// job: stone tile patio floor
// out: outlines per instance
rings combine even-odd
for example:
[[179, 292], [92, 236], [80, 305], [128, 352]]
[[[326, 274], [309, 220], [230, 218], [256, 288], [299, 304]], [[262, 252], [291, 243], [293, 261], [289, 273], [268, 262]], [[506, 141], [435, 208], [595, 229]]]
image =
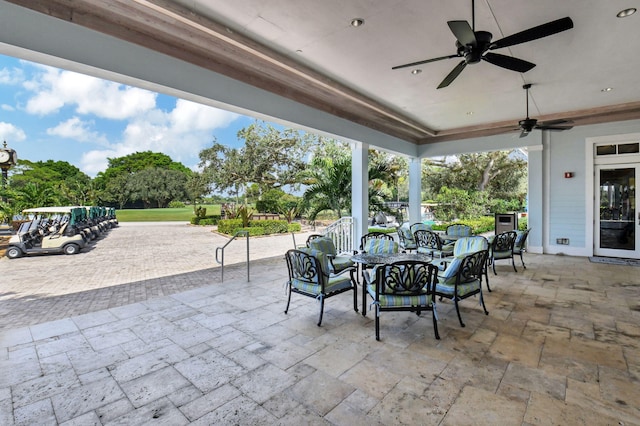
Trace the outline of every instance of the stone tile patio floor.
[[488, 317], [473, 298], [460, 303], [467, 327], [461, 329], [451, 302], [437, 303], [441, 341], [434, 338], [430, 316], [403, 312], [381, 314], [381, 342], [375, 340], [372, 312], [365, 317], [353, 311], [349, 293], [327, 300], [322, 328], [316, 326], [318, 302], [293, 294], [290, 314], [284, 315], [286, 268], [282, 254], [293, 245], [291, 236], [250, 240], [259, 256], [252, 256], [251, 280], [247, 283], [244, 263], [227, 267], [223, 284], [212, 260], [220, 238], [201, 228], [153, 224], [138, 227], [122, 226], [80, 255], [0, 260], [0, 425], [213, 424], [457, 425], [461, 424], [522, 425], [539, 424], [640, 425], [640, 269], [632, 266], [593, 264], [584, 258], [526, 254], [527, 269], [515, 273], [507, 262], [498, 263], [498, 276], [490, 275], [492, 293], [485, 292]]

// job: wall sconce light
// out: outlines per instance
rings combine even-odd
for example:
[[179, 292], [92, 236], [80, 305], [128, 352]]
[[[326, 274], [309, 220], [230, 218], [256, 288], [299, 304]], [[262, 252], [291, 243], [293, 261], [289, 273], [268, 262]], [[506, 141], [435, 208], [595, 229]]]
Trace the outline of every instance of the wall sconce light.
[[572, 172], [564, 172], [564, 178], [570, 178], [574, 177], [574, 173]]

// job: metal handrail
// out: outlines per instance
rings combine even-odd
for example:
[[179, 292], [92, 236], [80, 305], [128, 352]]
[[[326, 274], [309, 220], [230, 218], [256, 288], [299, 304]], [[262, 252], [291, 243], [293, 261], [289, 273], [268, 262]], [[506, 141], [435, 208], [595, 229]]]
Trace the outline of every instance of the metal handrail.
[[[239, 230], [234, 235], [224, 246], [216, 248], [215, 258], [217, 263], [221, 265], [221, 282], [225, 281], [224, 280], [224, 249], [234, 240], [239, 236], [246, 236], [247, 256], [247, 282], [251, 281], [250, 280], [250, 273], [249, 250], [249, 232], [245, 230]], [[221, 258], [218, 256], [221, 252]]]

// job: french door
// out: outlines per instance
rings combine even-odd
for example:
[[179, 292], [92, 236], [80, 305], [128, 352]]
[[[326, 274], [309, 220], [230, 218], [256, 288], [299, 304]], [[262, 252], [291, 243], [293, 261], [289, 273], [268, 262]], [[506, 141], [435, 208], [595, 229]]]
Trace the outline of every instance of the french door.
[[636, 180], [640, 173], [640, 164], [609, 164], [595, 166], [595, 190], [596, 200], [595, 204], [594, 255], [627, 258], [640, 258], [640, 239], [639, 235], [640, 225], [639, 201], [636, 195]]

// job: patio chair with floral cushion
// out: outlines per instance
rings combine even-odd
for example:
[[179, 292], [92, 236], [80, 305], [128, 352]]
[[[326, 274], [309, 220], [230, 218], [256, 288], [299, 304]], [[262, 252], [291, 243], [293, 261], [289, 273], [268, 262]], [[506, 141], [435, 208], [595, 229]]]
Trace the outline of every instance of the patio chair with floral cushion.
[[492, 266], [494, 274], [497, 275], [495, 265], [497, 260], [511, 259], [511, 261], [514, 271], [517, 272], [515, 263], [513, 250], [517, 234], [515, 231], [506, 231], [495, 235], [491, 243], [489, 260]]
[[284, 314], [288, 314], [292, 292], [314, 298], [319, 301], [320, 305], [319, 319], [317, 325], [320, 326], [323, 318], [324, 304], [325, 299], [349, 291], [353, 291], [353, 302], [354, 310], [358, 313], [357, 302], [357, 288], [354, 268], [348, 269], [339, 274], [330, 273], [329, 259], [325, 253], [311, 248], [304, 248], [299, 250], [294, 249], [287, 251], [286, 256], [289, 278], [287, 282], [288, 298]]
[[481, 284], [483, 272], [483, 268], [486, 263], [488, 254], [488, 250], [482, 250], [477, 252], [465, 255], [461, 257], [455, 257], [445, 270], [438, 273], [438, 281], [436, 285], [436, 296], [449, 299], [454, 301], [455, 307], [461, 327], [466, 327], [460, 315], [459, 304], [460, 301], [472, 296], [479, 295], [479, 300], [486, 316], [489, 313], [486, 308], [484, 301]]
[[[473, 236], [469, 237], [462, 237], [455, 242], [452, 257], [443, 258], [437, 265], [441, 271], [446, 270], [451, 262], [457, 257], [463, 257], [468, 254], [483, 250], [489, 250], [489, 241], [483, 236]], [[483, 267], [483, 273], [488, 291], [492, 292], [489, 285], [487, 261]]]
[[403, 225], [397, 228], [397, 232], [399, 240], [400, 249], [404, 251], [412, 251], [417, 249], [417, 246], [410, 228], [406, 222]]
[[[390, 311], [404, 311], [415, 312], [418, 316], [423, 311], [431, 311], [435, 337], [439, 339], [437, 324], [436, 306], [434, 296], [437, 271], [437, 267], [426, 262], [412, 261], [400, 261], [390, 264], [377, 266], [371, 274], [366, 275], [366, 286], [367, 292], [372, 299], [375, 307], [375, 328], [376, 340], [380, 341], [380, 328], [379, 321], [381, 312]], [[363, 309], [363, 315], [367, 314]]]
[[516, 231], [517, 236], [514, 245], [513, 252], [514, 256], [519, 254], [522, 264], [523, 268], [526, 269], [526, 266], [523, 259], [523, 254], [526, 250], [526, 241], [529, 233], [531, 229], [530, 228], [523, 231]]
[[310, 248], [321, 251], [328, 256], [331, 268], [330, 271], [337, 274], [349, 269], [356, 269], [355, 263], [351, 259], [351, 254], [338, 254], [334, 243], [331, 237], [314, 234], [307, 239], [307, 246]]
[[438, 234], [432, 231], [419, 229], [414, 232], [414, 237], [417, 247], [417, 252], [426, 254], [434, 258], [436, 257], [440, 258], [450, 256], [453, 254], [454, 244], [444, 244]]

